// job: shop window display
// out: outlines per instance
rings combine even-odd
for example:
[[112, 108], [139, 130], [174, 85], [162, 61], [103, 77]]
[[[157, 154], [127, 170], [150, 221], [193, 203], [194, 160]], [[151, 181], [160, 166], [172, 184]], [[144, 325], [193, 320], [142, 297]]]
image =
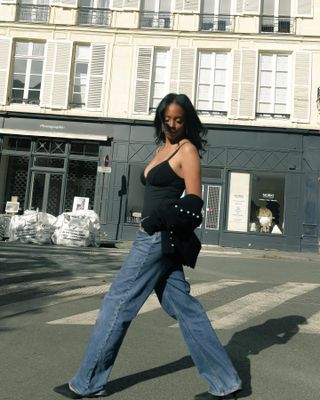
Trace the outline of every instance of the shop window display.
[[282, 234], [284, 231], [284, 201], [285, 179], [283, 174], [261, 172], [255, 173], [244, 173], [230, 172], [229, 203], [227, 229], [231, 231], [253, 232], [264, 234]]

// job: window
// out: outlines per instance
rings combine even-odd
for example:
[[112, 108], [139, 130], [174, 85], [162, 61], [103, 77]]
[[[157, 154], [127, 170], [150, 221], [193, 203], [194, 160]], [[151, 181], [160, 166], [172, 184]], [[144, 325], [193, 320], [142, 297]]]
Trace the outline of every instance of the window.
[[39, 23], [48, 22], [49, 18], [49, 0], [21, 0], [19, 9], [18, 20], [23, 21], [35, 23]]
[[231, 231], [246, 232], [254, 232], [260, 234], [282, 234], [284, 230], [284, 202], [285, 176], [282, 174], [262, 172], [248, 173], [231, 172], [229, 176], [230, 177], [228, 210], [227, 229]]
[[200, 29], [204, 31], [233, 31], [233, 17], [229, 14], [231, 14], [231, 0], [204, 0], [203, 3], [202, 12], [200, 20]]
[[141, 19], [141, 24], [140, 22], [141, 27], [146, 28], [152, 28], [157, 29], [170, 28], [172, 27], [171, 6], [172, 1], [168, 0], [144, 0], [142, 8]]
[[150, 101], [150, 106], [153, 110], [157, 107], [161, 99], [166, 95], [168, 91], [169, 69], [168, 65], [169, 63], [169, 50], [165, 49], [157, 49], [154, 51], [153, 64], [153, 72], [151, 92]]
[[111, 26], [111, 12], [109, 9], [109, 0], [80, 0], [79, 5], [79, 25], [90, 25]]
[[283, 54], [260, 54], [259, 67], [258, 99], [257, 110], [258, 116], [289, 118], [289, 55]]
[[270, 33], [293, 33], [293, 18], [291, 18], [291, 0], [264, 0], [262, 4], [261, 32]]
[[44, 52], [45, 44], [36, 42], [16, 42], [15, 47], [15, 53], [13, 71], [13, 77], [11, 99], [11, 103], [39, 104], [42, 78], [42, 73], [44, 57]]
[[88, 85], [88, 72], [90, 57], [90, 45], [75, 45], [74, 71], [73, 88], [72, 98], [72, 102], [71, 106], [75, 108], [81, 108], [86, 106], [87, 91]]
[[228, 61], [229, 57], [228, 53], [218, 52], [214, 52], [200, 51], [198, 59], [198, 76], [197, 87], [196, 108], [200, 111], [206, 111], [221, 114], [226, 114], [227, 110], [227, 77]]

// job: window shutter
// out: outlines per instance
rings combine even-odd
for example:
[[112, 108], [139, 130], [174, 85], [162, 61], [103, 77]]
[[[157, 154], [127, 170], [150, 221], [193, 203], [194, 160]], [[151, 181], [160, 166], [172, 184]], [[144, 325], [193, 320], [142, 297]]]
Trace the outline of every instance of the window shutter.
[[16, 4], [17, 2], [17, 0], [0, 0], [0, 4]]
[[256, 95], [257, 68], [257, 52], [254, 50], [242, 50], [240, 91], [239, 94], [239, 117], [244, 118], [255, 119]]
[[41, 88], [40, 101], [40, 107], [51, 107], [51, 99], [53, 79], [54, 65], [55, 56], [56, 52], [56, 41], [48, 41], [46, 46], [45, 61], [43, 71], [43, 75]]
[[150, 95], [151, 77], [152, 71], [153, 51], [153, 47], [139, 47], [138, 50], [137, 62], [136, 75], [134, 105], [134, 113], [147, 114], [149, 113]]
[[313, 17], [313, 0], [297, 0], [297, 2], [296, 7], [297, 5], [296, 16], [299, 17]]
[[184, 3], [184, 11], [200, 12], [200, 0], [185, 0]]
[[91, 111], [102, 111], [102, 102], [104, 93], [105, 81], [107, 58], [107, 45], [103, 44], [91, 44], [91, 51], [90, 66], [88, 76], [88, 91], [87, 95], [86, 108]]
[[260, 15], [260, 0], [244, 0], [244, 14], [259, 15]]
[[302, 52], [296, 52], [295, 57], [294, 83], [293, 100], [293, 112], [292, 121], [299, 122], [303, 122], [308, 123], [310, 118], [310, 98], [311, 76], [311, 66], [312, 56], [311, 52]]
[[56, 6], [64, 8], [77, 8], [78, 6], [78, 0], [51, 0], [51, 3], [50, 3], [52, 6]]
[[195, 69], [195, 48], [182, 48], [180, 51], [180, 64], [178, 92], [187, 95], [193, 102], [194, 95]]
[[140, 9], [140, 0], [124, 0], [123, 3], [123, 7], [128, 10], [135, 10], [139, 11]]
[[60, 109], [66, 109], [68, 105], [68, 96], [70, 77], [70, 73], [72, 50], [72, 43], [65, 41], [48, 41], [47, 46], [46, 57], [44, 69], [44, 76], [41, 94], [41, 107], [55, 108]]
[[234, 0], [235, 14], [239, 15], [243, 14], [243, 6], [244, 0]]
[[124, 0], [113, 0], [112, 5], [112, 9], [122, 9], [123, 7]]
[[184, 9], [184, 0], [176, 0], [175, 3], [175, 11], [180, 12], [178, 11], [183, 11]]
[[255, 118], [256, 92], [257, 61], [257, 52], [254, 50], [234, 50], [233, 61], [233, 71], [231, 95], [231, 100], [229, 116], [231, 118], [240, 118], [251, 119]]
[[8, 87], [9, 73], [11, 57], [12, 42], [10, 38], [1, 38], [0, 41], [0, 105], [7, 105], [7, 95]]
[[180, 55], [180, 49], [178, 48], [171, 48], [171, 58], [170, 79], [170, 92], [172, 92], [177, 93], [178, 91], [179, 73]]
[[231, 118], [238, 118], [239, 101], [240, 79], [241, 54], [241, 50], [236, 49], [234, 50], [233, 51], [233, 57], [232, 80], [231, 93], [230, 100], [229, 113], [228, 117]]

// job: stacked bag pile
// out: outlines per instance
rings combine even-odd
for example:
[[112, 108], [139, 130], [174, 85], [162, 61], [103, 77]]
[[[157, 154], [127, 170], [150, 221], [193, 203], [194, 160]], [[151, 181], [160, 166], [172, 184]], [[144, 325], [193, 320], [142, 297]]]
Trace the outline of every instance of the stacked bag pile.
[[26, 210], [23, 215], [16, 215], [11, 218], [9, 229], [9, 241], [17, 241], [23, 243], [48, 244], [51, 243], [51, 237], [54, 231], [54, 225], [57, 219], [53, 215], [41, 212], [29, 210]]
[[100, 242], [100, 224], [98, 215], [92, 210], [81, 211], [66, 212], [58, 216], [55, 226], [55, 230], [52, 236], [53, 244], [77, 247], [95, 246], [99, 246]]
[[52, 243], [58, 245], [77, 247], [96, 246], [100, 246], [100, 225], [99, 216], [92, 210], [70, 212], [66, 212], [58, 216], [58, 218], [46, 213], [36, 211], [26, 210], [23, 215], [16, 215], [11, 218], [9, 229], [9, 241], [17, 241], [23, 243], [48, 244]]

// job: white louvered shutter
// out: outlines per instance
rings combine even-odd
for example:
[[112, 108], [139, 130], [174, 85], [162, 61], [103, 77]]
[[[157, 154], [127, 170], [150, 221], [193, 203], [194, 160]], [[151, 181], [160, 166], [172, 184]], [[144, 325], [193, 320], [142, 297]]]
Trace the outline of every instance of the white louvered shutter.
[[176, 0], [175, 3], [175, 11], [180, 12], [200, 12], [200, 5], [201, 1], [199, 0]]
[[140, 0], [124, 0], [123, 3], [123, 7], [127, 10], [135, 10], [139, 11], [140, 9]]
[[244, 0], [234, 0], [234, 10], [235, 14], [239, 15], [243, 14], [243, 12]]
[[241, 71], [241, 75], [239, 97], [239, 117], [244, 118], [255, 119], [256, 99], [256, 93], [257, 71], [257, 52], [254, 50], [248, 50], [244, 49], [246, 50], [242, 50]]
[[259, 0], [244, 0], [244, 10], [243, 8], [244, 14], [256, 15], [259, 15], [260, 13], [260, 5], [261, 1]]
[[194, 98], [195, 73], [195, 48], [181, 48], [180, 53], [180, 64], [178, 92], [187, 95], [192, 102]]
[[0, 0], [0, 4], [16, 4], [17, 2], [17, 0]]
[[68, 107], [69, 86], [70, 80], [70, 74], [72, 54], [72, 43], [67, 41], [56, 41], [56, 51], [55, 68], [53, 78], [53, 82], [52, 99], [51, 108], [64, 109]]
[[11, 57], [12, 41], [10, 38], [0, 38], [0, 105], [7, 105], [7, 95], [8, 87], [9, 73]]
[[56, 6], [64, 8], [77, 8], [78, 6], [78, 0], [51, 0], [50, 4], [53, 6]]
[[297, 6], [296, 12], [296, 16], [299, 17], [313, 17], [313, 0], [297, 0], [296, 6]]
[[180, 49], [178, 48], [171, 48], [171, 58], [170, 79], [170, 92], [177, 93], [178, 91], [179, 76], [180, 62]]
[[184, 0], [176, 0], [175, 3], [175, 11], [179, 12], [180, 10], [180, 12], [184, 11]]
[[68, 105], [68, 99], [70, 78], [70, 74], [72, 51], [72, 43], [67, 41], [48, 41], [47, 46], [46, 57], [44, 69], [44, 78], [41, 93], [41, 106], [46, 107], [60, 109], [66, 109]]
[[294, 81], [293, 100], [293, 110], [292, 121], [299, 122], [309, 122], [310, 116], [310, 98], [311, 76], [311, 68], [312, 56], [311, 52], [296, 52], [295, 57]]
[[88, 76], [88, 90], [87, 95], [86, 108], [91, 111], [102, 111], [102, 104], [105, 86], [105, 82], [107, 59], [107, 45], [103, 44], [92, 44], [91, 49], [90, 66]]
[[56, 49], [56, 41], [48, 41], [46, 45], [45, 59], [43, 71], [43, 75], [41, 87], [40, 102], [40, 107], [46, 107], [51, 108], [51, 98], [53, 87], [52, 89], [53, 81], [53, 77], [55, 61]]
[[123, 7], [124, 0], [113, 0], [112, 3], [112, 9], [122, 9]]
[[241, 50], [237, 49], [233, 50], [233, 57], [232, 76], [232, 80], [230, 100], [229, 113], [228, 117], [231, 118], [238, 118], [239, 102], [240, 83], [241, 61], [242, 56], [241, 55]]
[[137, 60], [136, 75], [135, 87], [134, 108], [134, 113], [147, 114], [149, 113], [150, 97], [150, 91], [152, 70], [153, 56], [153, 47], [139, 47], [138, 50]]

